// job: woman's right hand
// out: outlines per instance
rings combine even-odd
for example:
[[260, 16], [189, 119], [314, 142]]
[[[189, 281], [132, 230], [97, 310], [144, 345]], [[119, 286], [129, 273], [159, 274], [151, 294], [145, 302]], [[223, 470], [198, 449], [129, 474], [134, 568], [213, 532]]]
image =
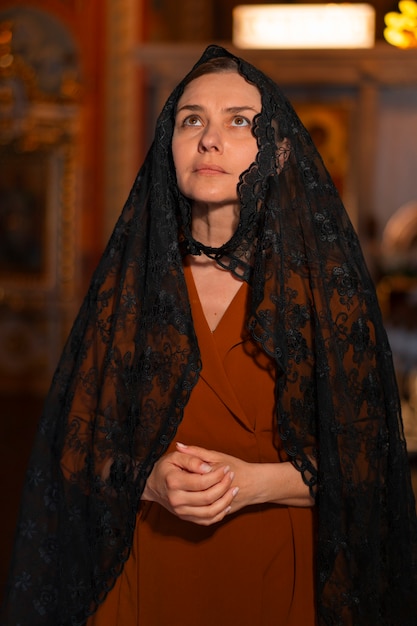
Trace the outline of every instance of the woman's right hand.
[[156, 463], [146, 483], [142, 498], [144, 500], [157, 502], [175, 515], [184, 520], [207, 526], [222, 520], [230, 510], [230, 505], [237, 492], [237, 488], [231, 486], [234, 476], [228, 466], [213, 467], [205, 462], [199, 457], [186, 455], [179, 452], [172, 452], [161, 457]]

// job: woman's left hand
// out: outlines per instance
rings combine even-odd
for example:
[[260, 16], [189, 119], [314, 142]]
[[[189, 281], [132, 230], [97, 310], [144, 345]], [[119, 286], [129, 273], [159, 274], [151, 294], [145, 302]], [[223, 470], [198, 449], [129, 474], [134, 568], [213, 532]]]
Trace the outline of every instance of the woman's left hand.
[[224, 453], [195, 446], [177, 443], [177, 451], [191, 455], [210, 465], [214, 468], [221, 466], [229, 466], [234, 475], [233, 484], [239, 490], [233, 500], [231, 514], [249, 505], [267, 503], [273, 503], [291, 506], [310, 506], [314, 505], [314, 499], [310, 496], [308, 487], [304, 483], [300, 472], [289, 462], [263, 463], [251, 463]]

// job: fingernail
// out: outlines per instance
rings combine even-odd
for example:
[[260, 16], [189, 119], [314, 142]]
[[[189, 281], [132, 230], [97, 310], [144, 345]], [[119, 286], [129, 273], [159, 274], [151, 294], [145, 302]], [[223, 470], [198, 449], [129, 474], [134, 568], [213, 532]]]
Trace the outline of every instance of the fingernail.
[[233, 497], [235, 497], [239, 491], [239, 487], [235, 487], [232, 492]]
[[231, 506], [228, 506], [225, 510], [225, 514], [227, 514], [231, 512]]
[[235, 474], [234, 472], [230, 472], [230, 476], [228, 477], [230, 477], [230, 481], [233, 481]]
[[230, 466], [226, 466], [224, 469], [224, 474], [227, 474], [230, 470]]
[[184, 444], [180, 442], [176, 442], [176, 445], [181, 448], [186, 448], [188, 447]]
[[204, 472], [207, 473], [211, 471], [212, 469], [213, 468], [209, 465], [205, 463], [204, 463], [200, 465], [200, 469]]

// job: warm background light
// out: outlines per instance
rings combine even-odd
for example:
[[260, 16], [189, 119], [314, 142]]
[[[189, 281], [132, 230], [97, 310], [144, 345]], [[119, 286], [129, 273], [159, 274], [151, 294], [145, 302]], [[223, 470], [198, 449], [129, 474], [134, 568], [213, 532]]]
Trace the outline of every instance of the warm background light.
[[233, 43], [240, 48], [368, 48], [374, 46], [375, 34], [375, 9], [367, 4], [299, 4], [297, 5], [243, 5], [236, 7], [233, 11]]
[[384, 37], [388, 43], [397, 47], [404, 48], [417, 48], [417, 3], [413, 0], [400, 0], [399, 5], [399, 12], [390, 12], [385, 15], [385, 21], [386, 27], [384, 31]]

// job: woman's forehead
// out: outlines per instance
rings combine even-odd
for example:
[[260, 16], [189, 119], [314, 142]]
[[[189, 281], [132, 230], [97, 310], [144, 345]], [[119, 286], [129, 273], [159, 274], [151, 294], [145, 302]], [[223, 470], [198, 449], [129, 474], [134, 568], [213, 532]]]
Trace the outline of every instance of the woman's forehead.
[[208, 98], [212, 99], [213, 97], [220, 102], [227, 103], [227, 106], [237, 106], [242, 104], [249, 105], [256, 105], [259, 109], [261, 105], [261, 96], [257, 87], [250, 83], [236, 71], [230, 70], [231, 71], [215, 72], [206, 74], [199, 76], [186, 85], [183, 93], [180, 97], [177, 104], [177, 108], [181, 107], [184, 103], [203, 104]]

